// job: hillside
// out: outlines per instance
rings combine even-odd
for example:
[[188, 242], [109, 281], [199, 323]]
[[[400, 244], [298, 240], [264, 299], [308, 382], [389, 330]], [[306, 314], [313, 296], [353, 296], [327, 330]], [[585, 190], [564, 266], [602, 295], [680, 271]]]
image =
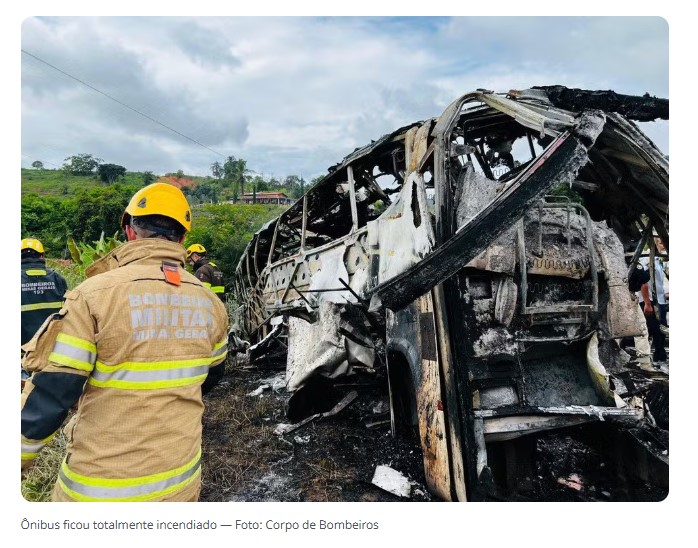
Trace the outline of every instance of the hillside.
[[[33, 169], [21, 168], [21, 195], [36, 194], [41, 197], [54, 197], [60, 199], [74, 197], [78, 190], [97, 188], [107, 186], [94, 175], [73, 175], [63, 170], [39, 169]], [[209, 177], [188, 176], [180, 178], [173, 176], [155, 176], [154, 181], [168, 182], [180, 188], [185, 187], [193, 188], [200, 183], [206, 181]], [[126, 172], [120, 183], [127, 186], [134, 186], [139, 187], [144, 186], [145, 178], [145, 172]]]
[[[75, 176], [60, 170], [22, 169], [21, 237], [34, 236], [42, 241], [47, 257], [68, 259], [69, 255], [66, 244], [69, 234], [78, 242], [91, 243], [99, 240], [103, 232], [106, 237], [122, 234], [119, 223], [126, 204], [136, 190], [144, 186], [144, 172], [129, 172], [116, 184], [106, 185], [93, 176]], [[153, 179], [171, 184], [182, 189], [193, 207], [193, 229], [188, 236], [187, 243], [200, 243], [210, 250], [230, 283], [238, 259], [255, 230], [284, 211], [286, 207], [260, 204], [226, 204], [214, 205], [207, 203], [210, 198], [223, 199], [223, 192], [214, 195], [211, 191], [220, 185], [207, 177], [167, 175]]]

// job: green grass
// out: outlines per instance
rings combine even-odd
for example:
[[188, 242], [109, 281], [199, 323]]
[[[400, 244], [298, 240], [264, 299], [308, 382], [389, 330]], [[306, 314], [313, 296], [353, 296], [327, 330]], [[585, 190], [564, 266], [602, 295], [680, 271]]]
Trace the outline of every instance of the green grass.
[[34, 170], [22, 169], [21, 176], [21, 183], [22, 195], [33, 193], [42, 196], [48, 196], [60, 198], [66, 198], [74, 196], [77, 190], [84, 188], [90, 188], [98, 184], [97, 180], [87, 176], [73, 176], [59, 170]]
[[[36, 194], [40, 196], [49, 196], [59, 198], [67, 198], [74, 197], [77, 191], [106, 185], [100, 181], [96, 175], [73, 175], [60, 169], [37, 169], [21, 168], [21, 189], [22, 195], [31, 194]], [[143, 172], [127, 172], [119, 182], [124, 185], [143, 186]], [[213, 181], [212, 177], [184, 174], [184, 178], [189, 179], [199, 184]], [[264, 192], [288, 192], [287, 188], [280, 187], [267, 190]], [[168, 174], [154, 174], [155, 180]], [[251, 186], [244, 191], [251, 193]]]
[[59, 469], [66, 452], [67, 439], [61, 428], [56, 434], [49, 444], [46, 445], [37, 458], [36, 462], [29, 472], [26, 478], [21, 483], [21, 491], [22, 495], [27, 501], [34, 502], [45, 502], [50, 501], [51, 493], [57, 478]]
[[[69, 198], [74, 197], [77, 191], [106, 185], [99, 180], [96, 175], [73, 175], [59, 169], [33, 169], [21, 168], [21, 189], [22, 195], [34, 193], [40, 196], [49, 196], [59, 198]], [[126, 172], [120, 183], [126, 185], [143, 186], [143, 172]], [[207, 177], [184, 175], [198, 183], [205, 181]], [[155, 174], [156, 181], [160, 175]]]
[[[31, 169], [21, 168], [21, 189], [22, 195], [33, 193], [42, 196], [49, 196], [59, 198], [73, 198], [79, 190], [102, 186], [106, 186], [94, 175], [83, 176], [70, 174], [61, 170], [37, 169]], [[143, 186], [143, 174], [139, 172], [126, 172], [121, 184]]]
[[85, 280], [84, 268], [82, 268], [78, 265], [66, 260], [46, 259], [46, 265], [47, 267], [54, 270], [62, 276], [66, 281], [68, 285], [68, 289], [73, 289]]

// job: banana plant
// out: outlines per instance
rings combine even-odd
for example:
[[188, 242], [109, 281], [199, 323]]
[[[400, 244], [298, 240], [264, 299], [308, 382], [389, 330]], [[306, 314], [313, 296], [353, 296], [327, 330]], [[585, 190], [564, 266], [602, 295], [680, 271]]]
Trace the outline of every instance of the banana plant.
[[102, 231], [99, 241], [93, 241], [92, 245], [82, 242], [76, 242], [72, 236], [68, 237], [67, 244], [69, 250], [72, 258], [75, 263], [83, 267], [87, 267], [123, 243], [118, 238], [118, 232], [111, 237], [105, 239], [104, 231]]

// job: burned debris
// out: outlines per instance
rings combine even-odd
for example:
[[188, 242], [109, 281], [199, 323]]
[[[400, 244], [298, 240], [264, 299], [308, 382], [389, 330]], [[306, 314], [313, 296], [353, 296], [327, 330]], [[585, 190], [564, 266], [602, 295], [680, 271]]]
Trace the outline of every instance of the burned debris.
[[[430, 492], [446, 501], [525, 497], [546, 500], [545, 490], [525, 489], [547, 450], [565, 445], [545, 441], [573, 429], [604, 428], [619, 453], [628, 457], [608, 460], [627, 485], [635, 471], [668, 466], [668, 373], [640, 371], [618, 341], [646, 334], [637, 302], [628, 289], [628, 272], [654, 230], [668, 249], [668, 160], [633, 122], [669, 117], [667, 100], [548, 86], [497, 94], [482, 89], [459, 97], [439, 117], [407, 125], [350, 154], [290, 208], [255, 234], [237, 266], [235, 285], [240, 303], [237, 335], [250, 340], [254, 351], [284, 337], [287, 389], [312, 400], [314, 379], [338, 380], [353, 372], [385, 370], [389, 382], [392, 431], [416, 432], [422, 448], [425, 474]], [[583, 480], [574, 470], [555, 478], [555, 485], [577, 490]], [[625, 250], [630, 242], [640, 242], [638, 251], [626, 265]], [[647, 466], [634, 466], [638, 446], [644, 449]], [[645, 496], [625, 487], [620, 497], [632, 500]], [[661, 479], [652, 496], [667, 489]], [[336, 400], [313, 413], [329, 412]]]

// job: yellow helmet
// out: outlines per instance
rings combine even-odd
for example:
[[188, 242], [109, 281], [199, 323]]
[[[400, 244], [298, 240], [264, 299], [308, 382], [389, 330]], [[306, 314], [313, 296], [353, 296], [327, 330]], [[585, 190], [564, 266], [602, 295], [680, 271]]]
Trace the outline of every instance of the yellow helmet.
[[173, 219], [183, 226], [186, 231], [191, 230], [191, 222], [192, 216], [190, 207], [182, 191], [175, 186], [165, 183], [154, 183], [139, 190], [131, 199], [122, 216], [121, 223], [122, 228], [126, 223], [127, 216], [136, 217], [150, 215], [162, 215]]
[[44, 252], [44, 248], [42, 244], [38, 239], [30, 238], [25, 238], [27, 239], [22, 239], [21, 244], [21, 250], [31, 249], [41, 254], [45, 253]]
[[186, 253], [186, 257], [188, 260], [193, 253], [204, 254], [206, 253], [206, 250], [203, 245], [199, 244], [191, 244], [187, 249]]

